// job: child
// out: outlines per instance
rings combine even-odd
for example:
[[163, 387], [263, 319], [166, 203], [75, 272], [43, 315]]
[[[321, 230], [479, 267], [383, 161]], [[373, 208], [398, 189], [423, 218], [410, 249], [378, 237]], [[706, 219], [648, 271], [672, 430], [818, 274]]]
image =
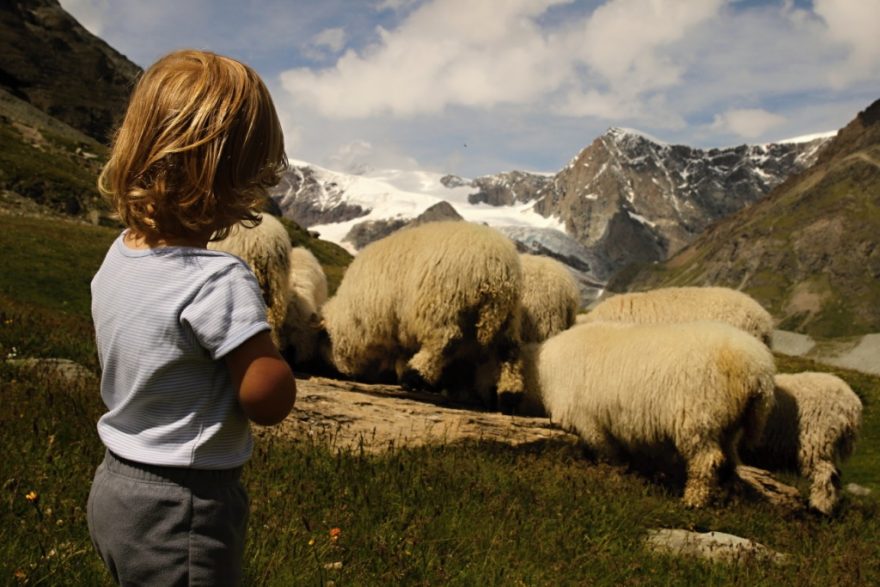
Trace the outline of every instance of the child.
[[282, 133], [269, 92], [254, 71], [233, 59], [189, 49], [164, 56], [144, 73], [135, 88], [98, 186], [115, 206], [127, 229], [115, 240], [91, 284], [93, 317], [102, 372], [101, 394], [108, 411], [98, 420], [98, 433], [107, 450], [93, 481], [88, 504], [88, 523], [92, 540], [115, 580], [122, 584], [179, 585], [239, 584], [249, 500], [239, 481], [242, 466], [250, 457], [252, 445], [248, 420], [264, 425], [278, 424], [291, 411], [296, 395], [294, 376], [271, 342], [263, 298], [254, 275], [241, 260], [229, 254], [205, 249], [209, 240], [222, 238], [236, 222], [257, 223], [260, 217], [252, 212], [286, 166]]

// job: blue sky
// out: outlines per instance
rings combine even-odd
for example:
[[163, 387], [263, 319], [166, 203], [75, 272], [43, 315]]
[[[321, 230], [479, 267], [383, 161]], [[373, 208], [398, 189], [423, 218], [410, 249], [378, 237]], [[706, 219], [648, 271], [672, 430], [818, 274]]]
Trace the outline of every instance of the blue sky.
[[634, 128], [671, 143], [708, 147], [765, 142], [838, 129], [880, 96], [880, 0], [149, 0], [61, 0], [61, 5], [91, 31], [144, 68], [170, 50], [192, 46], [228, 55], [254, 66], [270, 88], [282, 119], [289, 157], [342, 171], [364, 168], [419, 168], [471, 177], [515, 169], [555, 172], [610, 126]]

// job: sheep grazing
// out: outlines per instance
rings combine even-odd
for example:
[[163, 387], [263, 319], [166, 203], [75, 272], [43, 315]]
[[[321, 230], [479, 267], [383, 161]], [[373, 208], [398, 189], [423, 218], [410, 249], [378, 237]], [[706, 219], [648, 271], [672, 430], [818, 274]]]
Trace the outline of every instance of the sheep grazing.
[[[519, 304], [522, 288], [522, 278], [518, 254], [513, 243], [500, 233], [485, 226], [459, 221], [430, 223], [400, 230], [365, 247], [348, 268], [336, 294], [323, 307], [323, 317], [330, 344], [329, 361], [345, 375], [375, 380], [390, 370], [404, 385], [437, 387], [448, 366], [455, 362], [497, 366], [489, 378], [474, 376], [496, 387], [498, 401], [504, 407], [520, 398], [522, 393], [519, 326]], [[487, 384], [476, 390], [487, 405], [494, 405], [492, 391]]]
[[768, 348], [744, 332], [720, 322], [699, 322], [663, 325], [635, 325], [597, 322], [572, 327], [540, 344], [524, 346], [526, 393], [520, 408], [528, 415], [537, 415], [543, 411], [564, 428], [573, 431], [601, 458], [663, 454], [671, 447], [684, 459], [687, 477], [682, 501], [690, 507], [702, 507], [709, 501], [722, 466], [731, 469], [739, 464], [738, 444], [757, 441], [774, 401], [773, 389], [774, 361]]
[[289, 258], [291, 247], [291, 242], [287, 231], [278, 219], [263, 212], [261, 223], [256, 227], [248, 228], [240, 224], [234, 226], [225, 240], [209, 242], [208, 249], [228, 252], [244, 260], [253, 271], [261, 288], [267, 308], [267, 319], [272, 329], [271, 333], [273, 341], [280, 350], [282, 346], [282, 327], [287, 312], [289, 296]]
[[561, 263], [549, 257], [526, 254], [521, 254], [520, 258], [523, 277], [523, 284], [520, 333], [523, 343], [540, 342], [559, 332], [565, 330], [573, 325], [580, 305], [580, 293], [576, 282], [570, 271]]
[[315, 358], [321, 326], [320, 311], [328, 296], [327, 278], [319, 262], [309, 250], [303, 247], [297, 247], [290, 250], [289, 263], [289, 302], [282, 330], [282, 342], [292, 356], [294, 364], [300, 365], [308, 362]]
[[811, 480], [809, 502], [811, 507], [825, 515], [832, 512], [839, 498], [840, 464], [851, 455], [861, 425], [862, 403], [847, 383], [835, 375], [817, 372], [805, 372], [796, 374], [780, 374], [775, 377], [775, 389], [776, 401], [760, 441], [754, 447], [742, 448], [743, 461], [773, 470], [789, 470]]
[[658, 289], [650, 291], [619, 294], [602, 301], [585, 316], [583, 322], [608, 321], [647, 324], [672, 323], [702, 320], [714, 320], [724, 322], [748, 332], [769, 346], [773, 327], [772, 316], [757, 302], [746, 294], [732, 289], [720, 287], [679, 287]]

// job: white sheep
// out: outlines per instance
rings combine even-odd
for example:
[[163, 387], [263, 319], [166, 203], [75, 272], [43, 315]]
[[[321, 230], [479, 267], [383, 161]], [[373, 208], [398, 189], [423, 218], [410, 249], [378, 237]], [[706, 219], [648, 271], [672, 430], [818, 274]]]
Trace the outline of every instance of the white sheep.
[[642, 292], [632, 292], [615, 295], [598, 304], [579, 322], [610, 321], [648, 324], [653, 323], [670, 323], [703, 320], [714, 320], [724, 322], [748, 332], [769, 346], [773, 325], [773, 318], [759, 303], [743, 292], [723, 287], [671, 287]]
[[741, 450], [744, 462], [776, 470], [789, 470], [811, 480], [809, 503], [811, 507], [824, 514], [831, 514], [839, 497], [840, 464], [851, 455], [861, 425], [862, 402], [845, 381], [833, 374], [817, 372], [805, 372], [794, 374], [778, 374], [775, 378], [775, 406], [770, 414], [762, 437], [756, 446]]
[[[488, 227], [467, 222], [452, 221], [430, 223], [401, 230], [372, 243], [360, 251], [348, 268], [336, 293], [323, 307], [324, 322], [330, 341], [329, 359], [338, 370], [350, 376], [374, 379], [390, 371], [404, 384], [438, 385], [447, 367], [458, 361], [498, 366], [491, 378], [477, 377], [496, 387], [499, 404], [517, 400], [522, 394], [519, 325], [519, 301], [522, 289], [522, 278], [518, 254], [513, 243], [500, 233]], [[494, 404], [490, 389], [483, 385], [477, 391], [486, 404]]]
[[665, 325], [637, 325], [599, 322], [574, 326], [539, 345], [526, 345], [523, 351], [527, 390], [520, 410], [529, 416], [544, 412], [556, 423], [576, 433], [598, 456], [606, 458], [659, 454], [670, 444], [685, 462], [687, 477], [683, 499], [686, 506], [699, 507], [708, 503], [722, 465], [732, 469], [739, 464], [738, 445], [758, 440], [773, 403], [774, 360], [768, 348], [741, 330], [719, 322], [699, 322]]
[[273, 341], [280, 349], [282, 345], [281, 332], [288, 306], [289, 296], [289, 256], [291, 248], [291, 242], [287, 231], [278, 219], [263, 212], [261, 224], [250, 229], [240, 224], [235, 225], [224, 240], [211, 242], [207, 245], [209, 249], [227, 252], [237, 256], [247, 263], [254, 273], [260, 286], [267, 309], [267, 318], [272, 329], [271, 333]]
[[549, 257], [521, 253], [520, 258], [523, 277], [523, 284], [520, 333], [523, 343], [540, 342], [559, 332], [571, 327], [574, 323], [580, 304], [580, 293], [576, 282], [570, 271], [561, 263]]
[[328, 296], [327, 278], [319, 262], [309, 250], [303, 247], [295, 247], [290, 251], [289, 262], [290, 269], [289, 278], [289, 291], [290, 297], [282, 331], [283, 345], [292, 350], [295, 364], [301, 365], [310, 361], [315, 357], [321, 325], [320, 311]]

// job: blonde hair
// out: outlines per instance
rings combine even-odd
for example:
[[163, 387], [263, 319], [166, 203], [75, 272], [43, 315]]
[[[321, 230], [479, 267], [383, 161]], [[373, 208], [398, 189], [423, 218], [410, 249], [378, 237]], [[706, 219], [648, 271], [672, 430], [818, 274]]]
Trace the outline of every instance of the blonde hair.
[[254, 212], [262, 203], [268, 188], [276, 185], [287, 166], [281, 127], [270, 94], [261, 79], [250, 67], [230, 58], [203, 51], [181, 50], [166, 55], [145, 71], [133, 91], [125, 117], [115, 136], [110, 158], [98, 180], [98, 188], [111, 201], [123, 222], [135, 232], [149, 238], [213, 235], [212, 241], [224, 238], [232, 226], [239, 222], [258, 224], [261, 217]]

